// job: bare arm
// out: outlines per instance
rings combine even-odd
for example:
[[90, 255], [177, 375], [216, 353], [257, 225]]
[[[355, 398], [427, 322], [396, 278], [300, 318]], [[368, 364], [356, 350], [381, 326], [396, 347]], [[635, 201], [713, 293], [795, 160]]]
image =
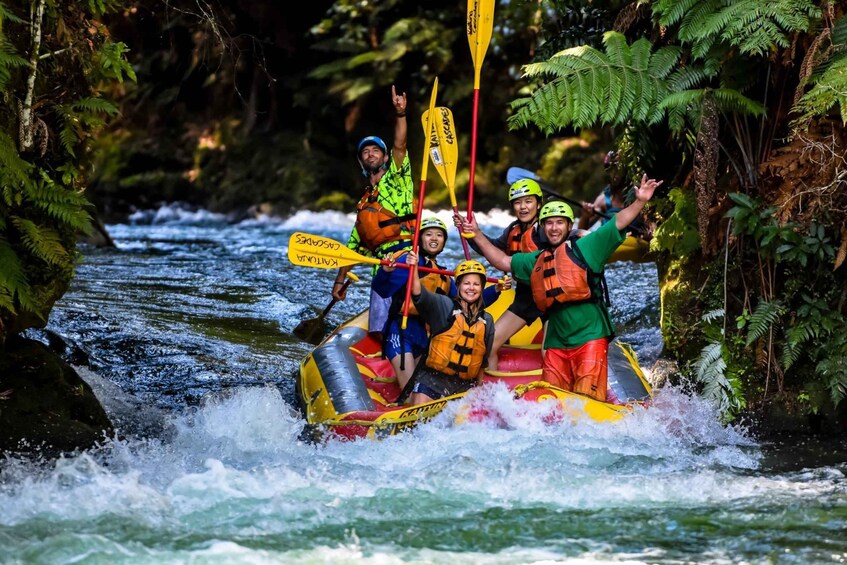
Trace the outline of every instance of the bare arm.
[[511, 272], [511, 257], [501, 250], [496, 247], [487, 237], [477, 237], [482, 233], [473, 215], [470, 221], [463, 217], [462, 220], [462, 233], [475, 233], [474, 238], [482, 254], [489, 262], [494, 267], [505, 272]]
[[418, 271], [418, 256], [414, 251], [410, 251], [407, 256], [406, 263], [412, 267], [412, 282], [411, 293], [413, 296], [417, 296], [421, 294], [422, 288]]
[[407, 101], [405, 92], [398, 96], [394, 85], [392, 85], [392, 101], [396, 112], [394, 142], [392, 151], [396, 166], [399, 168], [402, 164], [406, 155], [407, 149], [407, 121], [405, 116], [407, 107]]
[[655, 189], [663, 183], [654, 179], [648, 179], [646, 173], [642, 176], [641, 185], [635, 188], [635, 201], [615, 215], [615, 222], [618, 230], [623, 230], [638, 217], [644, 206], [652, 197]]
[[352, 265], [350, 266], [340, 267], [333, 283], [332, 293], [332, 297], [337, 300], [343, 301], [346, 297], [346, 289], [343, 285], [347, 273], [352, 269]]

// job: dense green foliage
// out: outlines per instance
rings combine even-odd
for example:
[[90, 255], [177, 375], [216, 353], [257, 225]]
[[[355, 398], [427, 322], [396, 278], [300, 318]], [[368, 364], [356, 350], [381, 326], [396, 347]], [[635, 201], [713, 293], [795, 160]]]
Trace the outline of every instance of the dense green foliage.
[[[847, 394], [847, 373], [836, 359], [844, 358], [847, 315], [843, 261], [847, 250], [847, 196], [844, 190], [845, 162], [847, 19], [837, 4], [807, 0], [656, 0], [637, 4], [650, 9], [641, 19], [651, 21], [651, 31], [625, 26], [605, 34], [602, 48], [583, 46], [566, 49], [523, 68], [525, 76], [535, 82], [530, 92], [514, 101], [511, 128], [536, 127], [549, 134], [568, 129], [613, 125], [625, 127], [621, 145], [633, 173], [647, 166], [670, 182], [669, 198], [652, 206], [659, 225], [652, 247], [662, 255], [663, 328], [670, 351], [685, 359], [696, 358], [690, 372], [729, 419], [749, 406], [792, 397], [796, 409], [813, 411], [842, 402]], [[625, 142], [649, 138], [666, 140], [662, 144]]]
[[40, 1], [14, 2], [0, 1], [0, 117], [0, 250], [0, 344], [6, 336], [32, 326], [44, 326], [52, 304], [63, 294], [72, 277], [78, 257], [76, 246], [78, 235], [90, 229], [90, 205], [84, 194], [91, 137], [118, 111], [117, 107], [105, 97], [112, 86], [135, 76], [125, 59], [126, 45], [111, 41], [107, 31], [96, 19], [124, 4], [115, 0], [89, 0], [81, 4]]

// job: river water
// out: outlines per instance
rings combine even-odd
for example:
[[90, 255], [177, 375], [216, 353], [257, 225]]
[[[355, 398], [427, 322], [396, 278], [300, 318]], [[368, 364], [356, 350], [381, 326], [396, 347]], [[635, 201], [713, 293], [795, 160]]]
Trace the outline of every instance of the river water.
[[[384, 440], [311, 444], [300, 440], [304, 425], [294, 407], [293, 376], [310, 347], [290, 333], [301, 320], [315, 317], [326, 306], [335, 272], [292, 267], [286, 259], [288, 237], [297, 230], [344, 240], [353, 221], [349, 215], [304, 212], [285, 220], [267, 219], [230, 224], [219, 216], [169, 207], [136, 215], [131, 223], [108, 226], [118, 249], [82, 248], [84, 258], [72, 287], [55, 308], [47, 329], [66, 341], [68, 356], [94, 389], [120, 432], [96, 449], [50, 462], [0, 459], [0, 563], [673, 563], [842, 563], [847, 561], [847, 447], [802, 437], [783, 442], [758, 440], [742, 425], [725, 426], [710, 405], [679, 387], [659, 387], [654, 405], [614, 424], [578, 423], [543, 424], [539, 415], [519, 410], [501, 390], [490, 394], [507, 426], [451, 425], [452, 409], [413, 432]], [[657, 278], [653, 265], [614, 264], [607, 269], [614, 313], [622, 339], [632, 344], [647, 369], [661, 356]], [[334, 325], [357, 313], [367, 302], [369, 270], [363, 265], [354, 271], [363, 277], [327, 317]], [[482, 216], [483, 230], [494, 235], [509, 219], [505, 213]], [[452, 233], [445, 255], [448, 266], [461, 259], [461, 247]]]

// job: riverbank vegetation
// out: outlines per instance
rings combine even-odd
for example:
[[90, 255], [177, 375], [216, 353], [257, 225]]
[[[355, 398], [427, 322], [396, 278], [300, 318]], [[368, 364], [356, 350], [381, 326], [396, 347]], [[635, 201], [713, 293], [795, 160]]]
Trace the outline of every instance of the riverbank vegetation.
[[[665, 350], [731, 420], [750, 411], [779, 410], [798, 416], [843, 412], [847, 393], [847, 302], [844, 260], [847, 253], [847, 162], [844, 157], [847, 105], [847, 26], [844, 3], [819, 0], [679, 0], [575, 2], [560, 1], [497, 3], [494, 33], [482, 69], [474, 201], [481, 209], [504, 204], [506, 170], [513, 165], [536, 170], [547, 182], [574, 199], [592, 198], [604, 184], [601, 156], [615, 145], [633, 182], [644, 172], [665, 180], [663, 191], [648, 209], [657, 227], [651, 244], [659, 265]], [[409, 95], [411, 116], [421, 113], [434, 77], [439, 77], [439, 103], [452, 108], [462, 151], [455, 185], [461, 200], [467, 192], [474, 71], [467, 43], [464, 4], [437, 0], [423, 5], [396, 0], [312, 2], [294, 19], [288, 7], [271, 1], [91, 0], [79, 3], [0, 0], [0, 148], [5, 166], [0, 173], [4, 191], [0, 211], [0, 336], [42, 322], [72, 276], [74, 231], [86, 228], [87, 199], [110, 221], [123, 220], [130, 211], [177, 199], [240, 217], [257, 207], [284, 215], [300, 208], [349, 210], [363, 188], [353, 153], [357, 140], [373, 133], [390, 139], [392, 109], [388, 95], [392, 83]], [[426, 205], [446, 204], [446, 187], [431, 179]], [[423, 138], [416, 120], [410, 119], [410, 152], [420, 154]]]

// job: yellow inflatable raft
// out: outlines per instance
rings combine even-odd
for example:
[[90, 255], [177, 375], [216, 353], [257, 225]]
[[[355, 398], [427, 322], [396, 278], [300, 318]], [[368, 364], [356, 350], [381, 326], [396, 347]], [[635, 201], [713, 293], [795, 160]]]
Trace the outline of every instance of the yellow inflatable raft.
[[[302, 360], [296, 386], [298, 399], [306, 419], [313, 429], [340, 438], [353, 439], [362, 437], [381, 438], [399, 433], [431, 418], [443, 410], [448, 403], [462, 398], [465, 393], [455, 395], [417, 406], [396, 405], [400, 392], [390, 363], [381, 357], [381, 344], [367, 333], [367, 309], [339, 326]], [[553, 398], [559, 400], [562, 415], [570, 417], [586, 416], [598, 421], [614, 421], [626, 414], [634, 404], [650, 401], [651, 388], [638, 365], [634, 352], [628, 345], [613, 340], [609, 350], [609, 398], [619, 399], [616, 403], [598, 401], [557, 388], [541, 380], [541, 322], [537, 321], [516, 334], [499, 353], [498, 371], [485, 372], [484, 382], [503, 382], [512, 390], [517, 401], [541, 401]], [[514, 291], [506, 291], [488, 310], [496, 320], [512, 302]], [[476, 407], [462, 412], [463, 416], [456, 420], [477, 420], [485, 417], [485, 407]]]

